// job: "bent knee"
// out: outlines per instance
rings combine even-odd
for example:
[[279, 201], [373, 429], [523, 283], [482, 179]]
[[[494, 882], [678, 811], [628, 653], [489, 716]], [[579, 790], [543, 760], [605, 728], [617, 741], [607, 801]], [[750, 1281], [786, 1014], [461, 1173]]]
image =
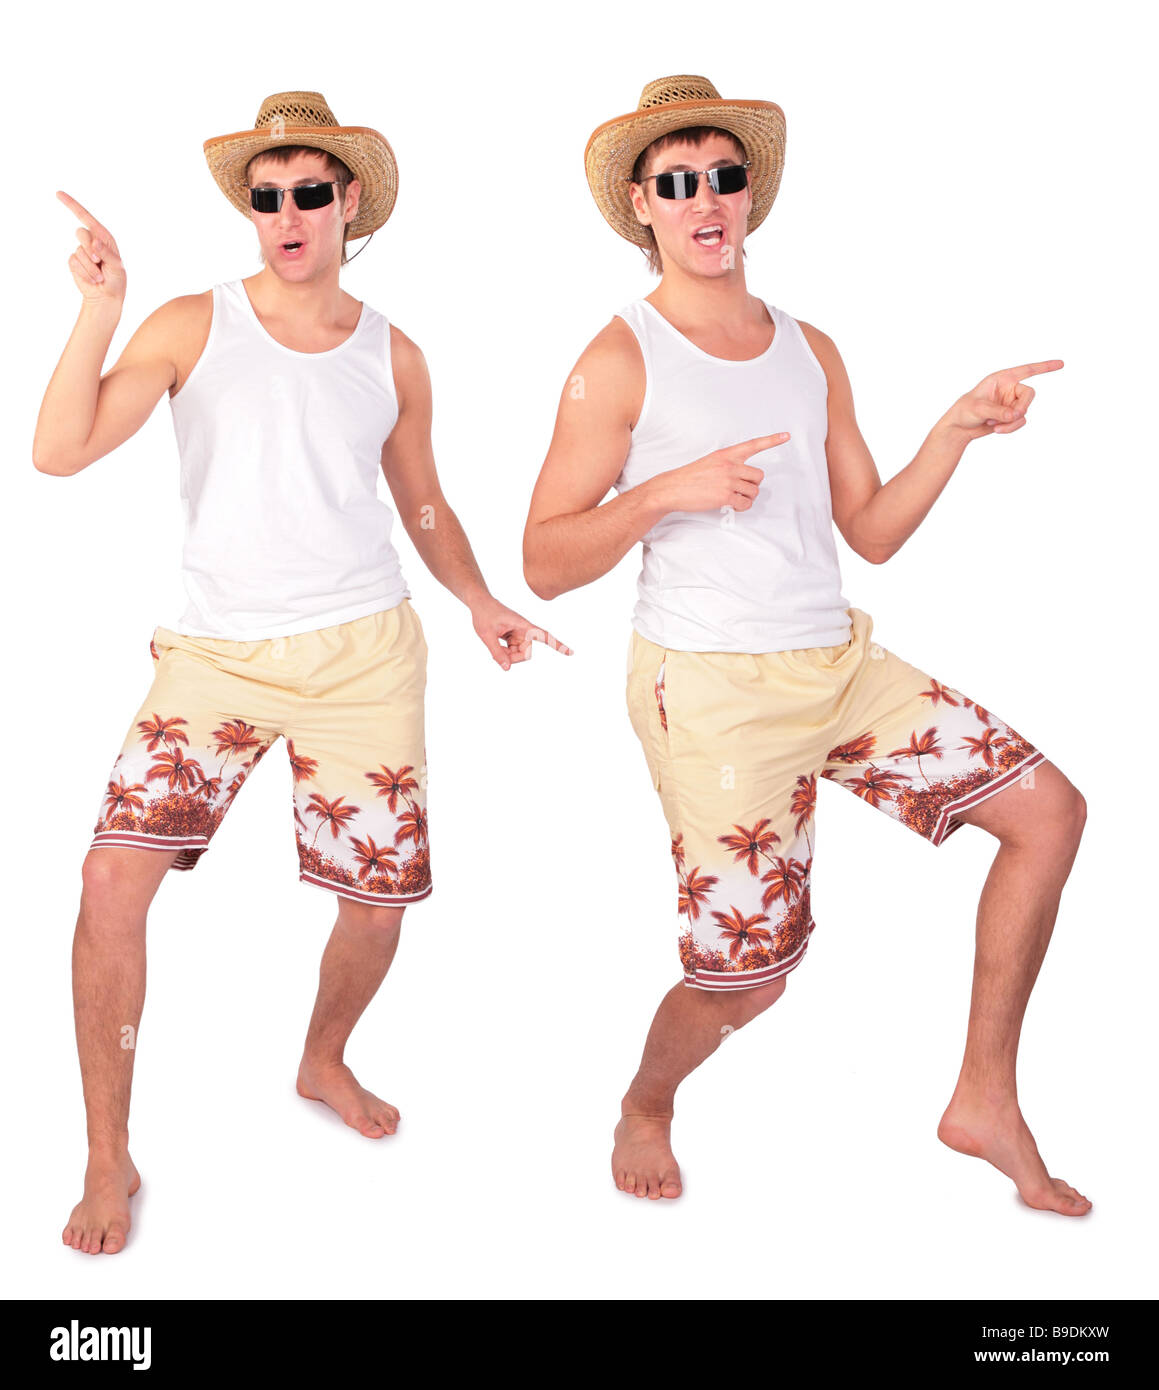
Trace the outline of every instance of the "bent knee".
[[787, 984], [787, 976], [781, 976], [773, 980], [744, 990], [739, 990], [729, 995], [730, 1002], [735, 1001], [736, 1006], [746, 1019], [755, 1017], [777, 1001], [784, 992]]
[[1087, 805], [1085, 799], [1079, 790], [1068, 779], [1059, 795], [1055, 809], [1055, 821], [1061, 832], [1077, 841], [1081, 835], [1087, 818]]

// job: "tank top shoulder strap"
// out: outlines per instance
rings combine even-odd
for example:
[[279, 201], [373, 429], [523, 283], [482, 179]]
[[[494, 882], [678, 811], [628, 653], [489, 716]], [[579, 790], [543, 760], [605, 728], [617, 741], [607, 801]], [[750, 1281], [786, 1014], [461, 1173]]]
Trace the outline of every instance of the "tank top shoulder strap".
[[793, 352], [827, 383], [827, 376], [824, 368], [816, 356], [797, 319], [786, 311], [764, 300], [777, 326], [777, 332], [786, 334], [786, 342], [792, 345]]
[[264, 344], [269, 338], [259, 321], [240, 279], [218, 283], [213, 287], [214, 299], [213, 303], [216, 334], [218, 338], [226, 331], [237, 337], [252, 337]]

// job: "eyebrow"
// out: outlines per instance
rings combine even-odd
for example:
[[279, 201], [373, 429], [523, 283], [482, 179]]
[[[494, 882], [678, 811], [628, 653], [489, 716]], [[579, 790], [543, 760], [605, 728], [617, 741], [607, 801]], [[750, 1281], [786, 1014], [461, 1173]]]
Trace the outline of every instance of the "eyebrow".
[[[315, 175], [313, 176], [304, 176], [296, 180], [289, 186], [296, 187], [324, 181]], [[273, 187], [280, 187], [271, 179], [266, 179], [252, 186], [256, 188]]]
[[[656, 172], [672, 173], [677, 172], [689, 172], [693, 170], [693, 166], [688, 162], [672, 165], [668, 165]], [[706, 168], [728, 167], [738, 162], [735, 157], [722, 157], [713, 161]]]

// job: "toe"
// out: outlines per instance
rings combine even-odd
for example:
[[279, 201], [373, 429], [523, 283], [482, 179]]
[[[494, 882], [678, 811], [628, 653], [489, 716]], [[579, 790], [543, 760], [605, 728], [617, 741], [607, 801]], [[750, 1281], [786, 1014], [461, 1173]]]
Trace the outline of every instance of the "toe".
[[118, 1253], [125, 1244], [125, 1232], [119, 1227], [113, 1225], [105, 1236], [102, 1249], [106, 1253]]
[[624, 1191], [630, 1193], [635, 1193], [636, 1189], [636, 1177], [634, 1173], [625, 1173], [623, 1181], [621, 1185]]

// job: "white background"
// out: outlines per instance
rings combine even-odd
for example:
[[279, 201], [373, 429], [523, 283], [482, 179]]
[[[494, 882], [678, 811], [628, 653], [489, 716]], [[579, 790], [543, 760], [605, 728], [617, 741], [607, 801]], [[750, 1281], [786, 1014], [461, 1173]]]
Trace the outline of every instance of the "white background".
[[[1153, 731], [1141, 716], [1154, 707], [1154, 131], [1144, 6], [1114, 4], [688, 6], [596, 2], [551, 11], [511, 6], [325, 9], [299, 4], [39, 8], [17, 21], [5, 157], [5, 726], [4, 866], [6, 1291], [22, 1296], [808, 1298], [1147, 1296], [1155, 1294]], [[748, 288], [832, 335], [850, 371], [859, 419], [883, 479], [903, 468], [948, 404], [993, 369], [1056, 356], [1022, 432], [975, 443], [921, 529], [886, 567], [869, 567], [839, 542], [846, 598], [875, 617], [874, 639], [998, 712], [1058, 764], [1087, 797], [1090, 820], [1024, 1029], [1019, 1096], [1049, 1167], [1094, 1200], [1082, 1221], [1029, 1211], [998, 1172], [940, 1146], [934, 1130], [958, 1072], [969, 995], [975, 906], [996, 842], [968, 827], [938, 849], [822, 783], [812, 948], [778, 1004], [695, 1073], [679, 1095], [675, 1142], [687, 1186], [679, 1203], [633, 1201], [611, 1186], [610, 1133], [656, 1002], [678, 976], [667, 831], [623, 703], [624, 663], [639, 551], [600, 582], [546, 605], [522, 583], [520, 535], [561, 389], [579, 352], [617, 307], [654, 286], [640, 255], [603, 223], [584, 182], [582, 149], [597, 123], [633, 108], [649, 78], [705, 72], [726, 96], [776, 99], [787, 113], [787, 165], [775, 209], [748, 246]], [[264, 96], [293, 87], [323, 91], [341, 121], [385, 132], [401, 163], [397, 210], [342, 280], [419, 342], [432, 368], [439, 471], [495, 593], [575, 647], [503, 674], [396, 527], [405, 572], [430, 645], [428, 740], [434, 895], [408, 911], [397, 963], [347, 1052], [358, 1076], [403, 1110], [397, 1137], [368, 1142], [292, 1089], [334, 900], [298, 882], [284, 744], [270, 752], [194, 874], [170, 875], [154, 905], [130, 1131], [143, 1183], [126, 1252], [97, 1261], [61, 1247], [59, 1233], [82, 1188], [84, 1133], [68, 966], [82, 860], [114, 755], [151, 678], [150, 632], [179, 611], [176, 450], [165, 400], [135, 439], [76, 478], [46, 478], [32, 469], [31, 444], [39, 401], [75, 318], [74, 219], [53, 194], [62, 187], [109, 224], [129, 269], [128, 303], [107, 364], [158, 303], [258, 269], [256, 236], [213, 184], [200, 149], [207, 136], [249, 127]]]

